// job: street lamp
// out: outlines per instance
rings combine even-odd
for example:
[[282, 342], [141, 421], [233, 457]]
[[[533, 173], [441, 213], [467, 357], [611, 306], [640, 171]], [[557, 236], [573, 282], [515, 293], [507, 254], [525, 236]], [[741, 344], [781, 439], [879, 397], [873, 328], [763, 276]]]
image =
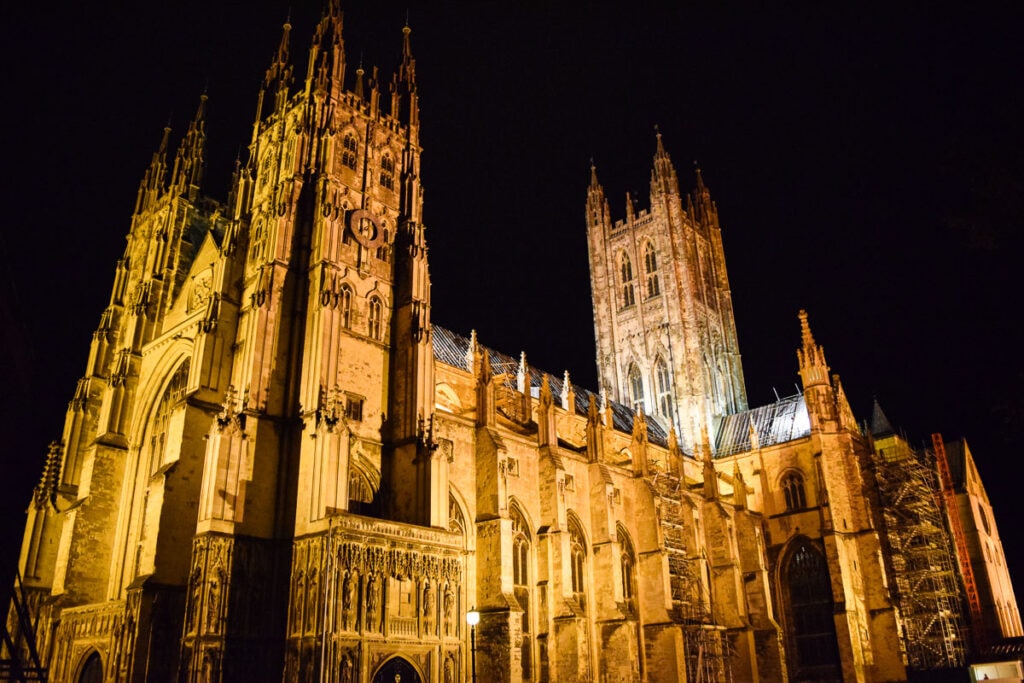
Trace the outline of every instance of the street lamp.
[[477, 683], [475, 649], [476, 651], [475, 634], [476, 625], [480, 622], [480, 613], [473, 607], [466, 614], [466, 620], [471, 629], [471, 662], [472, 682]]

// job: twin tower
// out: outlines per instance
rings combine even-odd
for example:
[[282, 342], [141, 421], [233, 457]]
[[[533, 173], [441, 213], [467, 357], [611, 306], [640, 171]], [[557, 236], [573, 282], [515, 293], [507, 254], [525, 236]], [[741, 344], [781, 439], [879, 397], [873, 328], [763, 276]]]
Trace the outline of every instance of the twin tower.
[[[436, 410], [440, 384], [422, 211], [418, 91], [407, 26], [398, 67], [391, 79], [346, 69], [340, 8], [332, 1], [315, 30], [304, 74], [294, 72], [288, 24], [260, 91], [246, 166], [238, 168], [227, 202], [201, 196], [205, 138], [205, 96], [172, 160], [166, 131], [140, 186], [126, 245], [58, 442], [52, 446], [28, 517], [21, 561], [27, 603], [52, 680], [281, 680], [306, 680], [329, 668], [335, 680], [415, 680], [414, 667], [428, 680], [463, 679], [471, 658], [462, 616], [475, 603], [518, 634], [517, 646], [506, 654], [512, 672], [598, 660], [597, 609], [628, 622], [609, 595], [634, 595], [629, 535], [587, 518], [590, 491], [607, 491], [593, 500], [610, 507], [629, 497], [601, 478], [600, 488], [582, 483], [608, 467], [566, 450], [571, 477], [556, 450], [530, 446], [517, 422], [498, 438], [485, 415]], [[614, 222], [595, 171], [588, 193], [587, 219], [601, 388], [609, 396], [663, 423], [690, 453], [709, 452], [720, 419], [747, 407], [717, 212], [698, 174], [696, 191], [685, 198], [659, 134], [648, 211], [636, 212], [628, 199], [625, 221]], [[588, 552], [583, 527], [608, 536], [599, 547], [623, 547], [620, 565]], [[594, 586], [620, 586], [589, 608], [588, 557], [598, 566]], [[449, 388], [477, 382], [461, 368], [448, 368]], [[542, 548], [550, 563], [524, 563], [531, 547]], [[451, 391], [454, 404], [473, 405], [475, 393]], [[561, 473], [530, 489], [543, 465]], [[516, 509], [533, 509], [537, 537]], [[489, 368], [473, 391], [488, 397]], [[632, 471], [623, 470], [622, 491], [636, 488]], [[632, 536], [647, 543], [657, 536], [637, 529]]]

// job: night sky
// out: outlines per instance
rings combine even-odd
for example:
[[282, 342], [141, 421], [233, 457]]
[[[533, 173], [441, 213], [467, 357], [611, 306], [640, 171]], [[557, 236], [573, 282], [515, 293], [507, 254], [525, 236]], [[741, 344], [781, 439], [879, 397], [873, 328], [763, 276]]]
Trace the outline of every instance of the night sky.
[[[360, 58], [367, 70], [377, 64], [386, 82], [397, 64], [407, 6], [421, 99], [425, 216], [431, 253], [433, 321], [512, 355], [524, 349], [533, 365], [597, 387], [583, 207], [592, 158], [616, 218], [622, 218], [627, 191], [646, 208], [657, 124], [685, 187], [692, 187], [696, 161], [719, 208], [749, 398], [752, 407], [797, 392], [798, 309], [805, 308], [834, 373], [840, 374], [858, 419], [868, 419], [873, 397], [916, 445], [933, 433], [967, 438], [991, 497], [1013, 574], [1024, 578], [1024, 536], [1015, 523], [1018, 461], [1024, 416], [1020, 286], [1016, 271], [1024, 241], [1024, 39], [1024, 9], [930, 8], [918, 3], [770, 11], [742, 7], [653, 9], [597, 4], [586, 10], [536, 3], [445, 5], [352, 1], [344, 7], [350, 79]], [[0, 13], [4, 44], [4, 199], [0, 237], [4, 447], [0, 457], [3, 574], [12, 572], [26, 506], [49, 441], [60, 438], [65, 408], [85, 367], [89, 341], [109, 297], [115, 261], [121, 256], [139, 181], [169, 119], [176, 144], [205, 89], [209, 92], [206, 194], [224, 199], [236, 154], [245, 159], [260, 81], [278, 42], [288, 2], [184, 2], [114, 11], [104, 3], [8, 3]], [[291, 10], [297, 82], [304, 77], [306, 49], [321, 3], [294, 1]]]

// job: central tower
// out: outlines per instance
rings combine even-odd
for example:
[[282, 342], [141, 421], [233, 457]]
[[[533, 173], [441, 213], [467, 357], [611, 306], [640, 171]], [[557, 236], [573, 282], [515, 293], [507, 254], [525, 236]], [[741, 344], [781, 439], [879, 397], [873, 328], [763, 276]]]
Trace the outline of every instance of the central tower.
[[676, 171], [658, 133], [650, 186], [650, 209], [638, 211], [627, 193], [625, 219], [612, 222], [608, 201], [592, 165], [586, 211], [599, 383], [609, 397], [655, 417], [676, 431], [682, 447], [692, 453], [699, 444], [712, 442], [721, 417], [747, 408], [744, 382], [717, 210], [698, 170], [695, 190], [684, 198], [680, 191]]

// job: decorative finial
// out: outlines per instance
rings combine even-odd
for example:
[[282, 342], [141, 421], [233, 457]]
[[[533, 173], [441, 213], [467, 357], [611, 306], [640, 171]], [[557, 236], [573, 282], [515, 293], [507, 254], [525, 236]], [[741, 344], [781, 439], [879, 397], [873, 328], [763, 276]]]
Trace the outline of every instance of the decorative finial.
[[801, 309], [798, 314], [801, 326], [801, 333], [803, 344], [806, 347], [815, 346], [815, 341], [809, 325], [807, 310]]

